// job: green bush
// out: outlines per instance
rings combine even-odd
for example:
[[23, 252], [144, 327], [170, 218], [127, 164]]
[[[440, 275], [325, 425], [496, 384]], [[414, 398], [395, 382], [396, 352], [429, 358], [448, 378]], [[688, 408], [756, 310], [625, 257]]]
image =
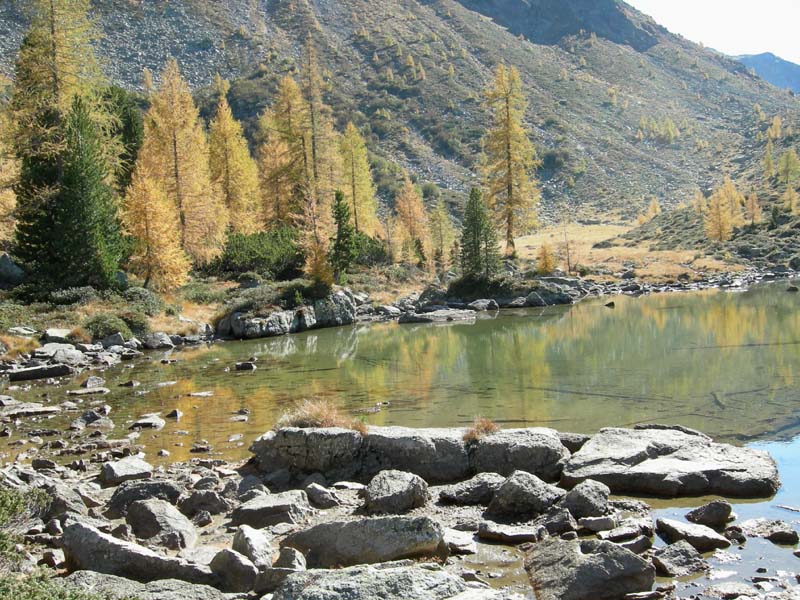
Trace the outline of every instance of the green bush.
[[304, 258], [297, 242], [297, 232], [289, 227], [280, 227], [269, 231], [249, 235], [241, 234], [231, 234], [228, 238], [223, 254], [205, 270], [210, 274], [220, 276], [233, 276], [248, 272], [255, 272], [263, 277], [278, 280], [285, 280], [295, 278], [301, 274], [304, 262]]
[[448, 288], [448, 296], [460, 298], [468, 301], [483, 298], [490, 298], [494, 297], [511, 296], [515, 295], [514, 282], [505, 277], [493, 278], [486, 278], [474, 275], [468, 275], [453, 281]]
[[215, 290], [208, 284], [201, 282], [192, 282], [181, 288], [180, 293], [183, 299], [187, 301], [199, 304], [208, 304], [225, 302], [225, 290]]
[[32, 576], [20, 577], [14, 574], [6, 576], [0, 576], [0, 598], [5, 598], [19, 600], [107, 600], [108, 597], [101, 596], [68, 586], [56, 579], [52, 579], [42, 572]]
[[127, 326], [134, 335], [141, 336], [146, 335], [150, 330], [148, 316], [143, 312], [136, 310], [130, 310], [118, 314], [118, 316]]
[[106, 313], [93, 316], [86, 320], [82, 325], [83, 329], [91, 336], [93, 340], [101, 340], [108, 336], [118, 332], [122, 334], [126, 339], [132, 336], [132, 332], [130, 327], [123, 319], [116, 315]]
[[355, 239], [356, 247], [356, 253], [355, 264], [371, 267], [381, 265], [388, 265], [392, 262], [387, 245], [380, 240], [368, 237], [364, 234], [358, 233]]
[[[33, 490], [22, 492], [9, 488], [0, 487], [0, 573], [8, 566], [12, 566], [16, 562], [15, 545], [18, 540], [18, 531], [22, 523], [28, 518], [36, 515], [48, 501], [47, 496], [41, 490]], [[0, 598], [11, 598], [15, 596], [0, 594]], [[0, 583], [0, 592], [2, 592], [2, 583]]]
[[79, 304], [85, 304], [100, 298], [99, 294], [92, 286], [68, 288], [54, 291], [49, 294], [49, 299], [51, 303], [59, 306]]
[[126, 300], [132, 305], [134, 309], [143, 312], [149, 316], [155, 316], [161, 313], [164, 308], [164, 303], [160, 297], [154, 292], [148, 289], [140, 287], [131, 287], [125, 291], [123, 295]]

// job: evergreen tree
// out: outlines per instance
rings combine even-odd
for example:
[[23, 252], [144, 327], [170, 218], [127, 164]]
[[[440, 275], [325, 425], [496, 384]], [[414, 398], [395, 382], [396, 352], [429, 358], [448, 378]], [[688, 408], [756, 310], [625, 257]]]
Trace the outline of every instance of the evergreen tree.
[[534, 171], [538, 164], [535, 155], [535, 151], [523, 122], [527, 105], [519, 73], [516, 68], [501, 64], [496, 68], [493, 82], [486, 91], [486, 104], [490, 117], [490, 124], [484, 138], [484, 166], [488, 203], [505, 229], [506, 254], [513, 255], [515, 251], [514, 239], [519, 230], [526, 228], [535, 222], [534, 209], [540, 197]]
[[[15, 223], [16, 197], [13, 187], [19, 175], [19, 162], [14, 154], [8, 141], [10, 134], [11, 126], [5, 104], [0, 102], [0, 242], [6, 243], [13, 239]], [[3, 93], [0, 89], [0, 97]]]
[[180, 231], [177, 207], [164, 189], [162, 179], [149, 171], [145, 164], [139, 163], [133, 175], [122, 210], [122, 221], [125, 232], [134, 238], [135, 242], [129, 265], [130, 269], [144, 278], [145, 286], [164, 291], [175, 289], [186, 282], [191, 265], [190, 261], [180, 244]]
[[794, 149], [792, 148], [783, 153], [779, 159], [778, 166], [778, 173], [779, 181], [785, 185], [790, 186], [794, 184], [800, 174], [800, 159]]
[[395, 210], [398, 219], [398, 223], [404, 234], [404, 258], [422, 266], [428, 262], [430, 243], [427, 214], [420, 195], [406, 173], [403, 185], [395, 199]]
[[224, 246], [228, 219], [226, 208], [219, 195], [215, 193], [211, 183], [208, 142], [188, 85], [181, 76], [177, 62], [170, 58], [162, 72], [160, 88], [150, 95], [150, 108], [145, 117], [145, 139], [137, 160], [137, 167], [159, 182], [161, 188], [175, 206], [178, 215], [180, 243], [185, 252], [198, 264], [207, 264], [221, 253]]
[[253, 233], [258, 230], [260, 225], [258, 168], [250, 153], [241, 125], [233, 116], [227, 97], [230, 86], [228, 82], [217, 76], [216, 85], [219, 96], [216, 114], [210, 125], [209, 135], [210, 157], [210, 168], [212, 181], [222, 195], [222, 199], [228, 210], [232, 231], [239, 233]]
[[500, 262], [496, 232], [480, 190], [474, 187], [470, 192], [469, 198], [465, 210], [461, 238], [461, 264], [463, 276], [480, 277], [488, 279], [495, 275], [499, 268]]
[[429, 226], [432, 251], [432, 257], [435, 267], [438, 272], [446, 271], [451, 265], [451, 257], [450, 253], [456, 237], [456, 233], [448, 213], [443, 202], [440, 197], [435, 207], [429, 216]]
[[116, 86], [112, 86], [104, 92], [104, 98], [107, 108], [114, 117], [110, 134], [119, 141], [121, 152], [115, 178], [115, 188], [122, 195], [130, 184], [137, 157], [144, 140], [144, 123], [138, 96]]
[[336, 191], [333, 209], [333, 216], [336, 227], [336, 232], [330, 252], [330, 262], [333, 269], [334, 278], [337, 282], [342, 283], [346, 272], [357, 256], [356, 237], [356, 232], [352, 223], [350, 211], [343, 192]]
[[361, 233], [374, 238], [379, 232], [379, 225], [377, 217], [376, 191], [370, 170], [367, 149], [364, 139], [353, 123], [349, 121], [340, 142], [340, 150], [342, 157], [342, 171], [345, 184], [344, 190], [346, 198], [352, 208], [353, 221], [356, 233]]

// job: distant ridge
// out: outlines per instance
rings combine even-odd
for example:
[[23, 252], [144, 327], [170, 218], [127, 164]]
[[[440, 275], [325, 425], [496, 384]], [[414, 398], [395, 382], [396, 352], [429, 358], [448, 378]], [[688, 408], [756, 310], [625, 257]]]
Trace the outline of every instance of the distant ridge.
[[771, 53], [770, 52], [754, 55], [747, 55], [736, 57], [739, 61], [748, 67], [754, 69], [757, 74], [765, 80], [780, 88], [793, 90], [796, 93], [800, 93], [800, 65], [783, 59]]

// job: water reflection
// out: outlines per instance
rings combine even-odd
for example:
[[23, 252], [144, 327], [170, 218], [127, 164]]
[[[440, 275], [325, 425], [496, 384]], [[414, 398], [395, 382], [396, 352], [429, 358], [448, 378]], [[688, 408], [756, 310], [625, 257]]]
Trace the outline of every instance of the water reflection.
[[[302, 335], [249, 342], [230, 342], [174, 353], [179, 362], [162, 366], [157, 355], [147, 362], [112, 369], [105, 374], [113, 393], [100, 401], [112, 405], [117, 435], [123, 435], [128, 421], [143, 413], [180, 409], [186, 417], [157, 433], [143, 433], [140, 439], [152, 451], [164, 447], [172, 452], [171, 460], [186, 460], [192, 440], [206, 439], [227, 456], [246, 456], [246, 441], [272, 426], [277, 417], [295, 401], [310, 396], [327, 396], [353, 412], [386, 402], [390, 405], [367, 418], [371, 424], [400, 424], [412, 426], [445, 426], [467, 424], [479, 413], [510, 426], [542, 425], [588, 433], [604, 426], [654, 422], [680, 423], [728, 440], [787, 437], [798, 431], [798, 368], [800, 364], [800, 296], [784, 292], [786, 284], [773, 284], [738, 293], [712, 291], [638, 298], [618, 298], [614, 309], [605, 308], [602, 301], [585, 302], [574, 307], [515, 311], [478, 319], [475, 323], [440, 326], [387, 324], [314, 331]], [[239, 374], [229, 370], [236, 361], [258, 358], [258, 371]], [[43, 391], [36, 387], [11, 392], [20, 400], [35, 400]], [[62, 401], [72, 385], [49, 391], [52, 401]], [[116, 385], [133, 378], [143, 382], [140, 388], [120, 388]], [[232, 420], [241, 408], [251, 412], [246, 423]], [[193, 397], [190, 393], [212, 391], [213, 397]], [[233, 434], [243, 434], [243, 441], [227, 442]], [[163, 381], [178, 381], [174, 386], [157, 387]]]

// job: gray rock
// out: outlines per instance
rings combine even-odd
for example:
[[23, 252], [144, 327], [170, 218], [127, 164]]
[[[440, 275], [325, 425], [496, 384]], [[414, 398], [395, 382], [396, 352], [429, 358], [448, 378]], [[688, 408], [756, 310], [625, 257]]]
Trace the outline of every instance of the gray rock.
[[794, 545], [799, 541], [798, 534], [792, 525], [783, 521], [763, 518], [746, 520], [741, 525], [741, 529], [746, 536], [763, 538], [777, 544]]
[[225, 594], [214, 588], [207, 585], [198, 585], [183, 581], [172, 579], [161, 580], [143, 584], [126, 578], [84, 570], [75, 572], [63, 580], [68, 585], [88, 593], [112, 600], [128, 600], [134, 598], [138, 600], [228, 600]]
[[403, 313], [399, 319], [399, 324], [409, 324], [418, 323], [422, 324], [443, 323], [465, 321], [475, 321], [475, 311], [471, 310], [450, 309], [444, 308], [442, 309], [424, 313]]
[[465, 505], [488, 505], [491, 501], [496, 491], [505, 481], [506, 477], [499, 474], [486, 472], [477, 474], [476, 476], [468, 480], [442, 488], [439, 492], [439, 501], [446, 504]]
[[504, 430], [482, 437], [471, 449], [472, 462], [476, 472], [495, 472], [504, 475], [509, 475], [517, 470], [529, 472], [547, 481], [558, 481], [565, 463], [571, 454], [562, 444], [558, 434], [555, 430], [546, 428], [529, 428]]
[[731, 518], [732, 507], [729, 503], [723, 500], [714, 500], [687, 513], [685, 516], [688, 521], [714, 528], [720, 528], [725, 526]]
[[175, 345], [169, 335], [164, 332], [153, 332], [145, 335], [143, 342], [143, 346], [147, 349], [151, 350], [170, 349], [174, 348]]
[[385, 470], [376, 475], [365, 489], [365, 507], [368, 513], [400, 514], [425, 505], [429, 499], [428, 487], [426, 482], [420, 477], [411, 473], [394, 470]]
[[271, 566], [273, 562], [275, 551], [266, 535], [261, 531], [253, 528], [247, 525], [240, 525], [234, 536], [232, 544], [232, 549], [246, 557], [258, 568]]
[[246, 592], [253, 590], [258, 572], [253, 563], [243, 555], [233, 550], [224, 549], [218, 552], [210, 564], [210, 568], [220, 581], [219, 587], [224, 591], [237, 593]]
[[550, 283], [540, 283], [538, 287], [529, 293], [525, 300], [527, 306], [532, 307], [540, 307], [558, 305], [573, 304], [573, 298], [558, 286]]
[[129, 426], [129, 430], [140, 429], [149, 429], [158, 430], [163, 429], [166, 425], [166, 421], [156, 414], [148, 414], [142, 416]]
[[295, 313], [291, 327], [291, 332], [293, 333], [306, 331], [312, 329], [317, 325], [317, 321], [314, 309], [311, 307], [300, 307]]
[[112, 462], [107, 462], [102, 466], [100, 474], [100, 480], [107, 485], [117, 485], [126, 481], [142, 479], [148, 479], [152, 477], [153, 467], [144, 461], [136, 457], [131, 456]]
[[610, 493], [610, 489], [605, 484], [591, 480], [585, 480], [568, 492], [563, 501], [563, 505], [569, 510], [576, 519], [587, 517], [598, 517], [606, 514], [608, 510], [608, 500]]
[[582, 543], [577, 540], [566, 541], [551, 538], [534, 545], [526, 558], [525, 565], [538, 600], [618, 600], [627, 594], [648, 591], [652, 588], [655, 580], [655, 569], [651, 564], [630, 551], [608, 542], [592, 541]]
[[25, 281], [26, 275], [22, 268], [19, 267], [11, 258], [7, 253], [3, 253], [0, 257], [0, 284], [7, 286], [17, 286]]
[[604, 516], [596, 517], [586, 517], [578, 519], [578, 525], [582, 528], [594, 533], [613, 530], [617, 525], [617, 521], [615, 517], [608, 515]]
[[546, 529], [542, 526], [525, 525], [519, 526], [504, 525], [490, 521], [483, 521], [479, 524], [478, 535], [479, 539], [505, 544], [516, 545], [528, 542], [536, 542], [544, 538], [547, 534]]
[[90, 570], [146, 582], [164, 579], [177, 579], [193, 583], [207, 585], [215, 582], [215, 578], [209, 569], [176, 558], [163, 556], [139, 545], [117, 539], [108, 534], [102, 533], [93, 527], [76, 521], [65, 528], [62, 543], [67, 565], [72, 570]]
[[642, 493], [665, 496], [718, 494], [739, 497], [767, 497], [773, 495], [779, 486], [778, 472], [774, 461], [766, 452], [716, 443], [703, 434], [683, 428], [670, 428], [658, 426], [645, 426], [635, 429], [608, 428], [602, 430], [569, 459], [564, 469], [563, 484], [570, 486], [589, 478], [603, 482], [615, 493]]
[[476, 312], [491, 311], [499, 310], [499, 307], [497, 303], [494, 299], [478, 299], [468, 304], [468, 307]]
[[295, 571], [305, 570], [307, 567], [307, 562], [304, 555], [301, 552], [294, 548], [288, 547], [282, 547], [280, 551], [279, 555], [274, 564], [275, 567], [289, 569]]
[[559, 536], [565, 533], [577, 531], [578, 527], [577, 523], [571, 513], [565, 508], [561, 508], [554, 506], [543, 515], [537, 518], [533, 523], [534, 527], [539, 526], [544, 527], [550, 536]]
[[653, 544], [651, 537], [644, 535], [640, 535], [635, 538], [619, 542], [617, 542], [619, 546], [632, 552], [638, 555], [643, 553], [651, 548]]
[[280, 523], [300, 524], [310, 515], [312, 510], [310, 506], [305, 492], [301, 490], [293, 490], [277, 494], [259, 495], [236, 508], [231, 515], [232, 525], [249, 525], [257, 529]]
[[466, 583], [461, 578], [442, 570], [425, 568], [417, 566], [363, 566], [332, 570], [317, 570], [298, 573], [290, 575], [274, 594], [273, 600], [372, 600], [398, 598], [405, 600], [442, 600], [454, 598], [467, 589]]
[[48, 520], [56, 518], [60, 519], [68, 514], [87, 515], [88, 511], [87, 507], [78, 492], [71, 487], [57, 481], [53, 481], [42, 488], [49, 500], [43, 512], [42, 516], [44, 520]]
[[64, 344], [74, 348], [71, 344], [70, 339], [73, 330], [66, 328], [47, 328], [44, 333], [44, 340], [49, 343], [56, 344]]
[[105, 337], [101, 342], [102, 346], [107, 349], [112, 348], [118, 346], [123, 346], [126, 341], [122, 333], [118, 332]]
[[680, 540], [685, 540], [700, 552], [706, 552], [718, 549], [728, 548], [731, 544], [730, 541], [710, 528], [703, 525], [685, 523], [675, 520], [662, 518], [656, 520], [656, 529], [659, 534], [671, 544]]
[[172, 481], [163, 480], [153, 481], [127, 481], [117, 487], [107, 505], [106, 515], [110, 518], [115, 519], [123, 517], [127, 512], [129, 506], [138, 500], [159, 499], [175, 504], [182, 492], [182, 488]]
[[333, 490], [331, 490], [317, 483], [310, 483], [305, 488], [306, 493], [311, 503], [315, 506], [322, 509], [328, 509], [338, 506], [341, 502]]
[[138, 537], [172, 549], [188, 548], [194, 545], [197, 539], [197, 534], [193, 524], [170, 503], [159, 499], [149, 499], [133, 502], [128, 508], [126, 519], [134, 533]]
[[305, 555], [309, 565], [314, 568], [325, 568], [370, 563], [377, 563], [406, 558], [432, 556], [446, 551], [443, 542], [443, 532], [441, 526], [428, 517], [380, 517], [349, 521], [337, 521], [322, 523], [305, 530], [289, 535], [281, 545], [295, 548]]
[[212, 515], [224, 514], [233, 508], [233, 502], [223, 496], [219, 493], [213, 490], [197, 490], [192, 492], [178, 503], [178, 507], [181, 512], [191, 518], [200, 512], [205, 511]]
[[381, 305], [376, 310], [379, 314], [390, 317], [398, 317], [401, 315], [402, 311], [398, 308], [394, 306], [390, 305]]
[[539, 515], [545, 512], [565, 495], [566, 491], [546, 483], [531, 473], [518, 471], [512, 474], [497, 490], [488, 508], [488, 513], [517, 521], [523, 521]]
[[54, 378], [72, 375], [76, 371], [68, 364], [47, 364], [49, 365], [34, 366], [6, 371], [10, 381], [14, 382]]
[[39, 403], [20, 402], [14, 401], [6, 401], [0, 410], [0, 417], [6, 419], [14, 419], [22, 417], [39, 416], [54, 414], [61, 412], [61, 408], [57, 406], [45, 406]]
[[667, 577], [683, 577], [694, 573], [703, 571], [707, 569], [708, 565], [697, 550], [685, 540], [681, 540], [675, 543], [659, 549], [653, 554], [653, 563], [659, 575]]
[[450, 528], [445, 528], [443, 534], [444, 542], [447, 546], [451, 554], [456, 555], [471, 555], [477, 553], [477, 544], [474, 538], [473, 532], [462, 531]]
[[319, 300], [314, 303], [314, 312], [318, 327], [333, 327], [347, 325], [355, 323], [356, 317], [356, 306], [352, 299], [345, 293], [340, 291], [333, 294], [322, 300]]

